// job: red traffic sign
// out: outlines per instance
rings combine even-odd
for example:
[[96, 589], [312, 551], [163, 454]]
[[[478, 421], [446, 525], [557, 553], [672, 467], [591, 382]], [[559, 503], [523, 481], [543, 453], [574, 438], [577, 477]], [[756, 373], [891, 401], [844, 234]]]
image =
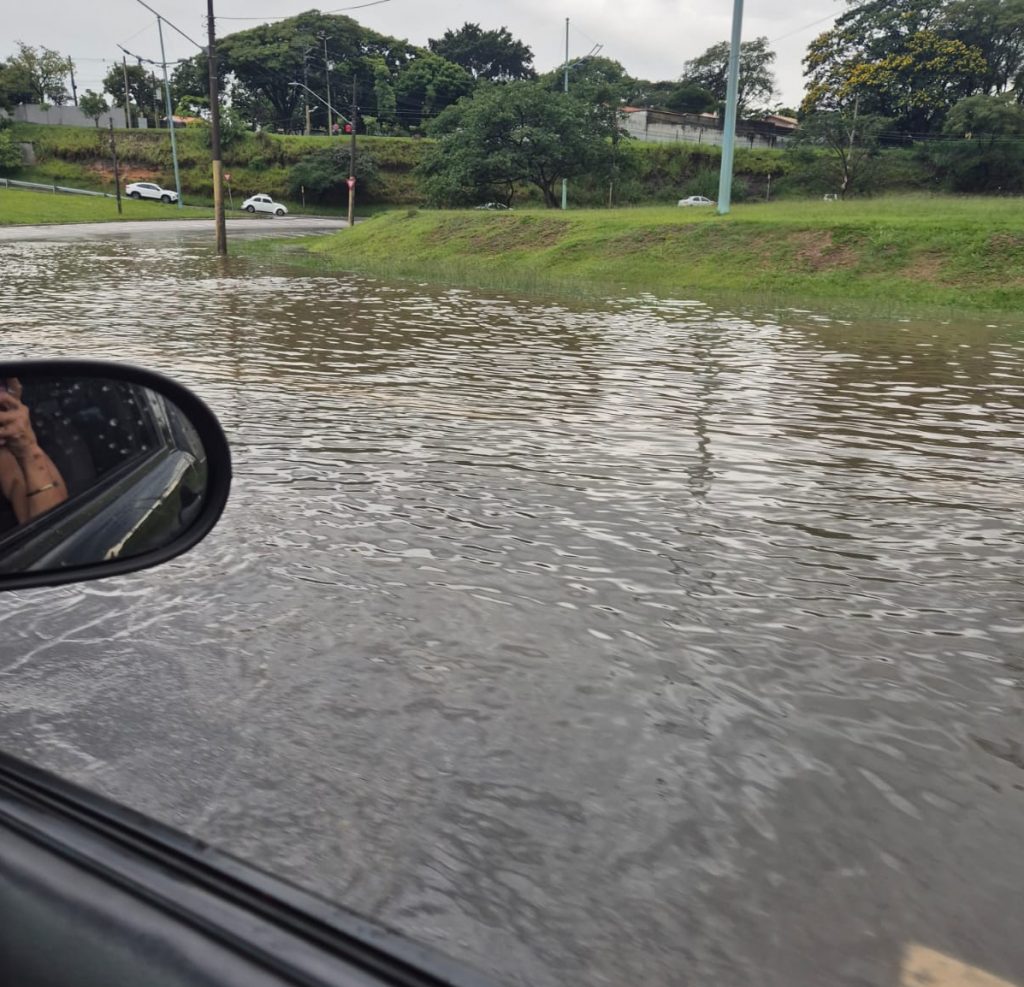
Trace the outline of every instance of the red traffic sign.
[[226, 181], [229, 182], [231, 181], [231, 174], [229, 173], [225, 173], [225, 177], [224, 175]]
[[355, 187], [356, 181], [355, 177], [351, 176], [346, 180], [347, 187], [351, 189]]

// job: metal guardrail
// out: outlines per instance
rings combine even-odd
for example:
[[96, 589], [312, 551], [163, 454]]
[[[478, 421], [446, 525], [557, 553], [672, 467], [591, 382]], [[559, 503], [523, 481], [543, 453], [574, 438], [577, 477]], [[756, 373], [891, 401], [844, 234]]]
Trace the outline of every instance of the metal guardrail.
[[50, 192], [57, 194], [73, 194], [98, 197], [114, 198], [114, 194], [72, 188], [55, 185], [17, 181], [4, 178], [0, 178], [0, 187], [9, 188], [19, 188]]

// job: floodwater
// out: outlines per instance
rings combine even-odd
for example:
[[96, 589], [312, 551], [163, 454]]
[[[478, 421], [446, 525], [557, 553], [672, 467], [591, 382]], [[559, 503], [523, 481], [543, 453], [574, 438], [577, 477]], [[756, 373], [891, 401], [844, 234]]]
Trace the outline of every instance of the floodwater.
[[156, 571], [97, 583], [8, 595], [0, 612], [0, 744], [201, 837], [518, 985], [675, 985], [803, 987], [965, 983], [968, 967], [991, 984], [1024, 983], [1024, 337], [1021, 325], [835, 321], [797, 310], [758, 315], [648, 297], [573, 305], [346, 277], [304, 277], [236, 258], [220, 266], [203, 240], [124, 239], [0, 244], [0, 326], [6, 355], [76, 355], [133, 360], [190, 383], [221, 414], [236, 456], [236, 484], [222, 524], [195, 552]]

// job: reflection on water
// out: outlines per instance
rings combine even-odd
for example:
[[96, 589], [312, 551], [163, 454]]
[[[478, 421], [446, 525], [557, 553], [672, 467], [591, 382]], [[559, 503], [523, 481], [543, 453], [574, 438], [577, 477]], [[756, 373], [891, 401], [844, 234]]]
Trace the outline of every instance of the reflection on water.
[[1014, 326], [849, 325], [795, 311], [762, 318], [645, 298], [580, 308], [353, 278], [300, 278], [235, 262], [219, 269], [203, 244], [4, 245], [0, 324], [9, 353], [127, 358], [193, 384], [223, 418], [237, 456], [237, 484], [221, 527], [191, 556], [141, 576], [8, 598], [3, 614], [1, 731], [5, 745], [521, 984], [897, 985], [911, 943], [1010, 981], [1024, 981], [1024, 944], [1014, 928], [1024, 885], [1024, 703], [1023, 335]]

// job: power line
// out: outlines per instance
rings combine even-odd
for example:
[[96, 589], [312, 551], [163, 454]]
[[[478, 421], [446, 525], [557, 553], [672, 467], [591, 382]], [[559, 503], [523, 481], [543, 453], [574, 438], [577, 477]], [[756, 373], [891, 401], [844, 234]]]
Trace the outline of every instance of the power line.
[[174, 30], [193, 45], [201, 50], [205, 50], [205, 46], [198, 43], [156, 10], [148, 5], [144, 0], [137, 0], [142, 6], [148, 10]]
[[[297, 16], [296, 14], [289, 14], [285, 15], [266, 15], [261, 17], [245, 16], [226, 16], [218, 15], [216, 20], [241, 21], [267, 21], [285, 19]], [[358, 5], [324, 11], [323, 13], [328, 14], [340, 13], [352, 10], [357, 10], [375, 6], [391, 2], [391, 0], [370, 0], [372, 1]]]

